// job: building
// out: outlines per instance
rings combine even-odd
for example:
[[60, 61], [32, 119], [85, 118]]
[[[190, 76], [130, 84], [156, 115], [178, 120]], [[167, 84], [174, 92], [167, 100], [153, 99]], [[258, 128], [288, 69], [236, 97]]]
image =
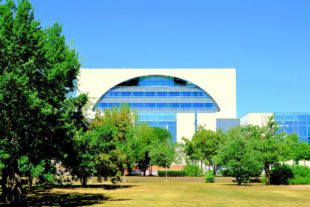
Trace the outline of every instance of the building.
[[310, 113], [282, 113], [277, 112], [273, 113], [249, 113], [242, 117], [240, 120], [241, 125], [247, 125], [249, 124], [262, 126], [266, 125], [268, 118], [269, 117], [273, 115], [274, 117], [274, 121], [278, 123], [279, 129], [280, 127], [279, 133], [283, 131], [287, 132], [289, 134], [293, 133], [293, 132], [297, 134], [300, 142], [302, 141], [306, 143], [310, 143]]
[[96, 110], [103, 110], [114, 106], [119, 107], [121, 103], [127, 104], [138, 112], [140, 122], [146, 122], [151, 126], [166, 128], [171, 132], [174, 141], [181, 141], [182, 137], [191, 138], [200, 124], [208, 129], [215, 131], [219, 129], [225, 131], [235, 126], [252, 124], [262, 126], [266, 125], [269, 116], [274, 115], [274, 120], [278, 123], [280, 128], [279, 132], [284, 131], [290, 133], [294, 132], [299, 136], [299, 140], [310, 144], [310, 113], [249, 113], [239, 119], [236, 116], [236, 72], [234, 68], [224, 69], [123, 69], [81, 69], [78, 79], [78, 93], [87, 93], [94, 106], [88, 112], [90, 120], [93, 117]]
[[115, 106], [119, 107], [121, 103], [126, 104], [138, 111], [139, 117], [139, 122], [146, 122], [151, 126], [166, 128], [171, 132], [174, 141], [181, 141], [182, 137], [191, 138], [199, 125], [205, 126], [206, 128], [214, 131], [219, 128], [226, 129], [239, 124], [239, 119], [236, 119], [236, 73], [235, 69], [81, 69], [78, 80], [78, 92], [87, 93], [93, 103], [93, 107], [89, 113], [91, 119], [96, 110], [101, 110]]

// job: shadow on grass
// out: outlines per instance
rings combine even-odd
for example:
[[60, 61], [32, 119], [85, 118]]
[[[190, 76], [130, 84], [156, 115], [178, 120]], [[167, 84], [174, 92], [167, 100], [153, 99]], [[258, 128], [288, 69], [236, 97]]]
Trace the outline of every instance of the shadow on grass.
[[105, 196], [101, 194], [89, 194], [85, 193], [79, 194], [72, 193], [68, 194], [50, 193], [42, 193], [40, 194], [27, 197], [27, 205], [30, 206], [80, 206], [89, 205], [100, 204], [110, 199], [110, 197]]
[[85, 187], [84, 187], [80, 185], [62, 185], [52, 186], [55, 188], [65, 189], [76, 188], [101, 188], [107, 190], [111, 190], [122, 189], [134, 187], [136, 185], [121, 185], [105, 184], [96, 184], [92, 185], [88, 185]]

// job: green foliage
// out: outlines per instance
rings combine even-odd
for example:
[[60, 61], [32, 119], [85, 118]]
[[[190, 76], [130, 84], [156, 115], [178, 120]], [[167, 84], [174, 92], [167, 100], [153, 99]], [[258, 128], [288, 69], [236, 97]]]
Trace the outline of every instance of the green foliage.
[[212, 166], [214, 174], [215, 174], [218, 168], [218, 166], [215, 161], [215, 157], [218, 153], [219, 148], [220, 144], [222, 144], [226, 137], [224, 132], [223, 134], [220, 130], [216, 132], [209, 130], [206, 129], [201, 126], [199, 126], [197, 131], [192, 138], [192, 140], [190, 141], [184, 138], [185, 144], [186, 145], [185, 150], [186, 154], [189, 158], [191, 162], [191, 163], [195, 163], [199, 160], [203, 162]]
[[66, 160], [65, 165], [72, 170], [71, 174], [76, 176], [80, 179], [82, 184], [86, 186], [87, 179], [95, 174], [100, 178], [101, 177], [107, 178], [111, 177], [113, 182], [119, 181], [122, 172], [126, 169], [131, 166], [134, 161], [133, 152], [132, 152], [135, 148], [132, 149], [134, 141], [134, 120], [136, 115], [130, 111], [130, 108], [126, 105], [122, 105], [120, 109], [116, 108], [106, 109], [103, 114], [97, 112], [94, 119], [89, 124], [88, 130], [85, 132], [80, 131], [76, 134], [74, 142], [74, 151], [70, 153]]
[[[77, 53], [66, 45], [65, 38], [62, 34], [62, 27], [57, 23], [48, 28], [43, 28], [39, 21], [35, 20], [32, 7], [28, 0], [20, 0], [17, 4], [12, 0], [6, 2], [0, 4], [0, 111], [0, 166], [5, 177], [2, 191], [7, 203], [15, 202], [8, 196], [12, 192], [20, 193], [21, 189], [7, 189], [5, 182], [14, 177], [18, 185], [10, 185], [20, 188], [20, 176], [25, 168], [19, 169], [18, 161], [22, 162], [23, 156], [27, 156], [29, 165], [37, 166], [44, 160], [60, 160], [66, 156], [66, 152], [72, 145], [71, 140], [77, 128], [83, 127], [85, 123], [83, 119], [82, 109], [88, 98], [83, 94], [75, 98], [68, 95], [74, 92], [76, 79], [80, 66]], [[36, 171], [27, 170], [31, 173]]]
[[278, 163], [281, 159], [281, 155], [283, 154], [283, 149], [281, 148], [286, 139], [286, 135], [282, 133], [280, 134], [277, 133], [278, 129], [277, 123], [273, 121], [273, 116], [271, 116], [268, 120], [267, 125], [261, 128], [257, 126], [248, 126], [250, 127], [247, 127], [251, 129], [249, 134], [251, 139], [253, 143], [254, 149], [258, 154], [258, 155], [260, 162], [263, 166], [263, 168], [265, 172], [266, 178], [266, 184], [269, 185], [270, 183], [270, 170], [274, 164]]
[[294, 165], [290, 167], [293, 173], [294, 177], [289, 179], [289, 184], [310, 184], [310, 168], [305, 166]]
[[203, 176], [203, 169], [202, 169], [197, 165], [190, 164], [188, 165], [187, 165], [184, 167], [185, 175], [186, 176], [194, 177], [199, 176]]
[[240, 127], [235, 127], [228, 131], [228, 138], [225, 144], [220, 147], [220, 151], [217, 157], [217, 161], [225, 167], [230, 170], [232, 176], [236, 177], [238, 185], [241, 185], [241, 183], [247, 183], [252, 175], [261, 172], [262, 165], [260, 162], [259, 157], [257, 152], [253, 150], [253, 146], [251, 140], [252, 139], [248, 139], [249, 131], [244, 128]]
[[275, 163], [277, 164], [274, 164], [272, 171], [271, 169], [270, 179], [270, 183], [273, 184], [278, 185], [282, 184], [287, 185], [289, 184], [289, 179], [293, 178], [293, 173], [291, 167], [287, 165], [283, 164]]
[[167, 172], [167, 176], [170, 177], [184, 177], [185, 175], [185, 171], [183, 170], [166, 170], [168, 171], [164, 170], [158, 170], [157, 172], [159, 177], [164, 177], [166, 176], [166, 172]]
[[213, 171], [211, 170], [209, 170], [206, 174], [204, 180], [205, 183], [214, 183], [215, 181], [215, 176]]
[[148, 167], [152, 165], [156, 165], [167, 168], [169, 167], [175, 158], [175, 154], [174, 143], [172, 142], [171, 135], [169, 131], [165, 129], [156, 127], [151, 127], [144, 123], [142, 123], [137, 126], [136, 140], [138, 144], [136, 149], [136, 160], [138, 168], [143, 171], [144, 175]]

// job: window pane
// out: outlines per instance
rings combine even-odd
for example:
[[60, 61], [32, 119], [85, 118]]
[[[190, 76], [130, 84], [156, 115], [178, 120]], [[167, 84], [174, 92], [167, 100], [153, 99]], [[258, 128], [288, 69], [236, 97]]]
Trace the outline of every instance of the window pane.
[[181, 103], [181, 107], [183, 108], [187, 108], [191, 107], [191, 103]]
[[168, 107], [168, 104], [166, 103], [157, 103], [157, 107], [161, 108], [166, 107]]
[[114, 96], [120, 96], [120, 92], [114, 92]]
[[107, 107], [109, 105], [106, 103], [101, 103], [100, 102], [99, 107]]
[[203, 103], [193, 103], [193, 107], [198, 108], [202, 108], [203, 107]]
[[121, 92], [121, 96], [130, 96], [131, 94], [131, 92]]
[[170, 102], [169, 107], [178, 108], [179, 107], [179, 103], [171, 103]]
[[133, 103], [133, 107], [141, 107], [139, 108], [143, 107], [143, 104], [142, 103]]
[[191, 92], [182, 92], [182, 96], [191, 96]]
[[173, 96], [171, 97], [175, 96], [179, 96], [179, 92], [169, 92], [169, 96]]
[[198, 96], [198, 92], [193, 92], [192, 95], [194, 96]]
[[143, 92], [133, 92], [133, 96], [143, 96]]
[[157, 92], [157, 96], [167, 96], [167, 92]]
[[145, 103], [145, 107], [155, 107], [155, 103]]
[[155, 96], [155, 92], [145, 92], [145, 96]]
[[206, 103], [206, 107], [209, 108], [215, 108], [215, 105], [212, 103]]

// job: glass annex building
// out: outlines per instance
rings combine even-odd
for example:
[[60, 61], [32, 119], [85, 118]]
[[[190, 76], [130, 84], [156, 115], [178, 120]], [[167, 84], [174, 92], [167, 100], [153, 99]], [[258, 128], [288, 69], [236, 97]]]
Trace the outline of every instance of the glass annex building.
[[209, 129], [214, 131], [218, 128], [227, 129], [232, 126], [239, 125], [239, 121], [236, 117], [236, 92], [235, 69], [82, 69], [79, 76], [78, 83], [78, 91], [88, 93], [93, 103], [93, 108], [89, 113], [91, 117], [97, 110], [104, 110], [105, 108], [118, 107], [122, 104], [127, 104], [138, 112], [139, 118], [139, 122], [147, 122], [149, 126], [159, 127], [168, 129], [171, 133], [174, 141], [180, 141], [182, 137], [191, 138], [200, 124]]

